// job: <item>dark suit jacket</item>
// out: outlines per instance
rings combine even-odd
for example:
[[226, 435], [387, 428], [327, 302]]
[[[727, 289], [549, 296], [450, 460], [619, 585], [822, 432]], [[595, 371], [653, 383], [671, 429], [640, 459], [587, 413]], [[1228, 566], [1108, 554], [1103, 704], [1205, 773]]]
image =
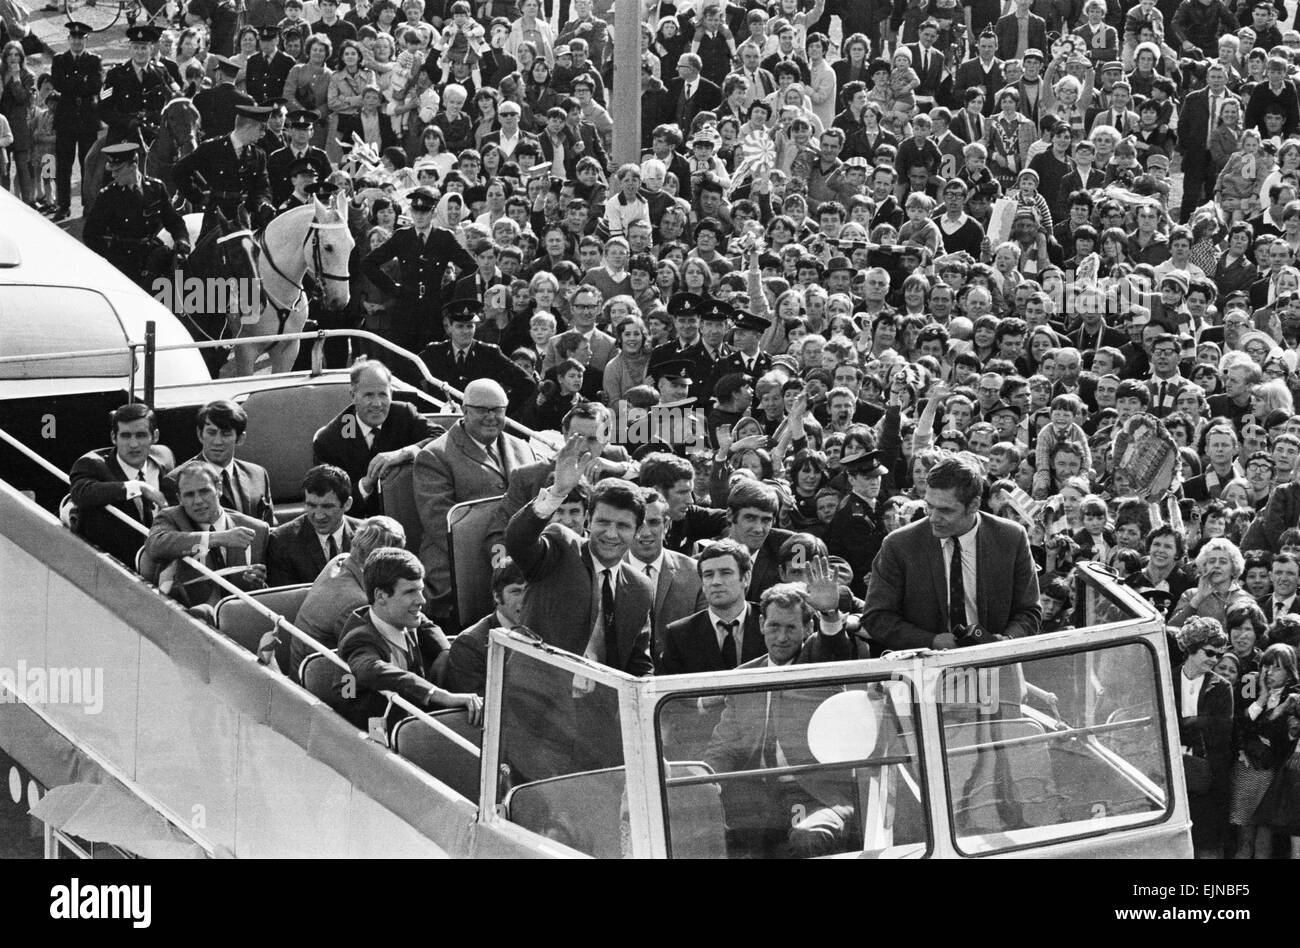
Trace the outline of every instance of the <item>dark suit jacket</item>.
[[912, 67], [920, 79], [920, 84], [914, 91], [916, 95], [933, 97], [938, 94], [944, 68], [944, 55], [937, 45], [930, 48], [929, 53], [929, 69], [922, 67], [922, 50], [919, 43], [905, 44], [912, 56]]
[[[268, 585], [275, 586], [314, 583], [326, 565], [327, 558], [307, 514], [303, 514], [293, 520], [270, 531], [267, 554], [268, 574]], [[350, 549], [353, 535], [360, 521], [345, 515], [343, 523], [342, 543], [338, 553], [347, 553]]]
[[[208, 580], [181, 558], [195, 555], [203, 531], [189, 517], [182, 506], [167, 507], [158, 513], [145, 544], [141, 564], [141, 574], [147, 581], [157, 584], [169, 578], [162, 573], [176, 563], [170, 593], [172, 597], [188, 605], [214, 604], [228, 594], [223, 588]], [[269, 528], [265, 522], [237, 512], [224, 511], [215, 525], [216, 530], [224, 530], [234, 526], [251, 528], [255, 535], [251, 546], [242, 550], [225, 547], [219, 549], [227, 567], [265, 563]], [[226, 576], [227, 581], [244, 589], [241, 575], [235, 573]]]
[[[966, 60], [959, 64], [956, 70], [954, 88], [960, 90], [981, 86], [986, 90], [985, 101], [982, 112], [985, 117], [991, 117], [996, 109], [995, 94], [1003, 86], [1003, 61], [995, 56], [990, 70], [986, 74], [981, 63], [977, 56]], [[973, 139], [962, 136], [968, 142]]]
[[[1274, 597], [1270, 594], [1262, 596], [1256, 598], [1256, 602], [1264, 613], [1267, 620], [1272, 623], [1276, 617], [1274, 607]], [[1293, 597], [1291, 605], [1287, 610], [1287, 614], [1300, 614], [1300, 594]]]
[[[664, 550], [662, 568], [655, 580], [655, 600], [653, 613], [654, 627], [654, 657], [657, 663], [662, 654], [669, 625], [705, 607], [696, 561], [672, 550]], [[645, 569], [637, 564], [638, 569]]]
[[[1266, 549], [1272, 552], [1278, 552], [1281, 535], [1285, 530], [1300, 525], [1300, 483], [1291, 482], [1274, 488], [1263, 513], [1253, 521], [1243, 541], [1243, 549]], [[1248, 542], [1255, 545], [1244, 545]]]
[[474, 379], [485, 378], [496, 380], [506, 390], [514, 413], [536, 394], [536, 384], [530, 376], [503, 353], [497, 345], [474, 341], [466, 357], [464, 370], [457, 368], [452, 343], [448, 341], [430, 344], [420, 355], [434, 377], [461, 391]]
[[[1018, 39], [1018, 27], [1016, 14], [1012, 12], [998, 19], [995, 28], [998, 40], [998, 57], [1004, 60], [1016, 58]], [[1038, 49], [1046, 55], [1050, 55], [1045, 20], [1031, 12], [1029, 16], [1028, 33], [1028, 49]]]
[[[271, 493], [269, 473], [260, 465], [235, 458], [233, 462], [234, 474], [232, 480], [238, 497], [222, 497], [223, 508], [266, 521], [269, 526], [275, 526], [274, 508]], [[174, 506], [180, 503], [176, 473], [172, 471], [162, 479], [161, 488], [169, 503]], [[202, 454], [189, 460], [203, 461]]]
[[[662, 656], [657, 665], [658, 673], [666, 675], [699, 672], [723, 671], [727, 669], [717, 641], [717, 635], [707, 608], [702, 607], [699, 611], [669, 624], [664, 638]], [[744, 664], [766, 655], [766, 646], [760, 629], [758, 604], [749, 601], [742, 632], [742, 640], [738, 643], [739, 663]]]
[[338, 650], [339, 657], [348, 663], [355, 677], [356, 700], [347, 702], [342, 711], [351, 723], [365, 731], [369, 718], [383, 715], [387, 702], [381, 691], [393, 691], [419, 707], [426, 707], [436, 675], [434, 662], [450, 645], [439, 626], [426, 620], [413, 632], [406, 629], [406, 639], [411, 658], [411, 670], [405, 670], [393, 662], [394, 647], [375, 627], [370, 617], [369, 605], [356, 610], [346, 626]]
[[382, 513], [382, 500], [376, 491], [366, 498], [360, 496], [356, 487], [371, 461], [377, 454], [419, 444], [426, 445], [443, 433], [443, 428], [424, 419], [413, 405], [407, 402], [393, 401], [388, 416], [378, 430], [373, 447], [368, 447], [356, 420], [354, 407], [349, 405], [326, 425], [317, 430], [313, 438], [313, 464], [329, 463], [342, 468], [352, 480], [354, 497], [353, 514], [360, 518]]
[[[1175, 682], [1174, 695], [1179, 714], [1180, 743], [1192, 749], [1192, 756], [1207, 760], [1210, 767], [1212, 789], [1226, 789], [1232, 765], [1232, 740], [1233, 708], [1232, 689], [1226, 680], [1211, 672], [1205, 674], [1194, 715], [1190, 715], [1182, 709], [1182, 690], [1179, 682]], [[1176, 668], [1174, 674], [1179, 676], [1182, 671]]]
[[[556, 647], [582, 656], [591, 638], [595, 619], [592, 606], [595, 569], [587, 542], [560, 524], [549, 525], [536, 515], [531, 504], [518, 511], [508, 525], [505, 536], [506, 551], [520, 566], [528, 582], [522, 616], [524, 625]], [[619, 568], [615, 606], [618, 655], [605, 657], [608, 665], [635, 676], [652, 675], [650, 614], [655, 594], [648, 579], [625, 562]]]
[[763, 591], [780, 582], [778, 557], [781, 545], [793, 535], [792, 531], [773, 527], [763, 545], [753, 557], [753, 570], [746, 597], [753, 601], [758, 601]]
[[671, 98], [674, 122], [685, 132], [689, 129], [694, 118], [699, 112], [714, 109], [721, 101], [721, 92], [718, 85], [700, 76], [693, 96], [689, 100], [684, 97], [685, 85], [680, 79], [667, 85]]
[[495, 610], [457, 635], [451, 644], [445, 674], [445, 687], [452, 692], [485, 694], [490, 629], [501, 627]]
[[[1098, 336], [1081, 324], [1078, 329], [1068, 335], [1069, 344], [1080, 351], [1095, 350]], [[1123, 332], [1103, 324], [1100, 333], [1100, 346], [1122, 349], [1128, 342], [1128, 336]]]
[[[1189, 93], [1184, 99], [1179, 111], [1179, 119], [1177, 128], [1178, 150], [1185, 155], [1208, 155], [1207, 142], [1210, 128], [1209, 103], [1209, 87]], [[1225, 99], [1230, 98], [1240, 103], [1240, 98], [1225, 90]]]
[[[89, 452], [76, 461], [71, 470], [70, 498], [77, 510], [75, 522], [76, 532], [96, 547], [114, 556], [129, 567], [134, 567], [136, 555], [144, 543], [144, 535], [128, 527], [103, 508], [112, 506], [147, 528], [153, 524], [153, 514], [150, 503], [142, 499], [145, 510], [143, 519], [134, 502], [126, 499], [125, 474], [117, 459], [115, 448], [110, 447]], [[169, 449], [157, 444], [150, 449], [150, 457], [161, 470], [160, 482], [173, 467], [174, 459]]]
[[[490, 143], [496, 145], [500, 149], [501, 130], [491, 132], [484, 136], [480, 148], [484, 147]], [[536, 144], [541, 145], [537, 135], [531, 132], [526, 131], [521, 126], [519, 129], [519, 140], [516, 145], [516, 147], [524, 141], [531, 141]]]
[[[895, 650], [930, 646], [935, 635], [949, 630], [948, 579], [941, 546], [926, 517], [887, 535], [875, 560], [867, 592], [864, 624], [874, 639]], [[1019, 637], [1038, 633], [1041, 617], [1038, 582], [1026, 532], [1019, 524], [980, 512], [977, 543], [978, 602], [980, 623], [989, 634]]]

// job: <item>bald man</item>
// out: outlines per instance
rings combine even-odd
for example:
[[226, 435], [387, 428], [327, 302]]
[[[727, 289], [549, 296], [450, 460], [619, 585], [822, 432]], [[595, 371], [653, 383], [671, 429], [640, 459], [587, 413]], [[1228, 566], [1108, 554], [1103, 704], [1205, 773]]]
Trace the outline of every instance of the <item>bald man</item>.
[[428, 597], [425, 610], [446, 628], [453, 617], [455, 600], [452, 590], [448, 551], [447, 514], [455, 504], [505, 494], [512, 473], [537, 459], [527, 442], [505, 432], [507, 396], [501, 385], [490, 379], [476, 379], [465, 388], [464, 415], [448, 432], [420, 450], [415, 459], [414, 488], [424, 533], [420, 551]]

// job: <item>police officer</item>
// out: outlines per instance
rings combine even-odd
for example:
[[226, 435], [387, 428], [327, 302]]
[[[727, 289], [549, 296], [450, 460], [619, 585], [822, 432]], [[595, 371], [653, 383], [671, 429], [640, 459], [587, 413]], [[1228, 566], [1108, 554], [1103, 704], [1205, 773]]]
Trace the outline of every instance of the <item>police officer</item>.
[[235, 128], [230, 134], [205, 140], [193, 152], [177, 161], [173, 170], [177, 190], [195, 206], [205, 208], [204, 232], [211, 224], [206, 213], [218, 208], [228, 220], [237, 220], [240, 206], [246, 208], [255, 225], [261, 227], [275, 215], [266, 170], [266, 157], [257, 145], [264, 132], [270, 108], [256, 105], [249, 96], [245, 96], [236, 106]]
[[324, 150], [310, 144], [316, 123], [320, 122], [320, 116], [314, 111], [298, 109], [289, 113], [286, 123], [286, 132], [288, 144], [270, 155], [266, 164], [273, 202], [279, 205], [287, 198], [293, 187], [289, 171], [291, 165], [299, 160], [306, 160], [313, 166], [320, 181], [328, 179], [333, 169], [327, 154]]
[[280, 97], [271, 99], [268, 103], [263, 103], [271, 109], [267, 120], [266, 131], [259, 141], [258, 146], [268, 158], [287, 144], [285, 129], [287, 98]]
[[708, 390], [712, 391], [720, 377], [729, 374], [740, 373], [753, 382], [772, 368], [772, 357], [766, 352], [759, 349], [760, 338], [771, 326], [771, 320], [745, 311], [736, 311], [732, 318], [734, 350], [719, 358], [714, 366]]
[[99, 118], [108, 125], [107, 143], [137, 142], [144, 151], [152, 144], [160, 125], [162, 109], [180, 90], [163, 67], [153, 60], [154, 46], [161, 33], [155, 26], [138, 25], [127, 28], [126, 35], [129, 42], [130, 59], [110, 69], [106, 75], [100, 98]]
[[853, 569], [854, 578], [850, 586], [855, 595], [865, 596], [867, 576], [885, 535], [881, 506], [881, 479], [889, 470], [879, 462], [878, 452], [855, 452], [841, 460], [851, 492], [841, 503], [827, 531], [825, 539], [830, 555], [844, 558]]
[[185, 222], [173, 205], [165, 185], [157, 179], [142, 176], [137, 163], [141, 152], [140, 146], [132, 141], [105, 146], [102, 150], [106, 165], [106, 174], [113, 182], [102, 188], [85, 220], [83, 240], [87, 247], [103, 256], [146, 290], [151, 290], [154, 278], [168, 270], [173, 254], [158, 238], [159, 231], [165, 230], [171, 235], [176, 255], [183, 256], [189, 254], [190, 246]]
[[[441, 319], [441, 289], [448, 265], [453, 264], [463, 273], [472, 272], [476, 265], [474, 259], [460, 243], [450, 229], [433, 226], [433, 213], [438, 199], [428, 187], [417, 187], [408, 196], [413, 225], [400, 228], [382, 245], [365, 256], [362, 262], [363, 272], [380, 291], [396, 296], [390, 340], [413, 353], [420, 353], [431, 340], [444, 334]], [[411, 369], [403, 367], [404, 360], [398, 360], [394, 370], [400, 377], [417, 385], [420, 381]], [[394, 258], [400, 263], [400, 282], [393, 279], [382, 267]]]
[[[314, 195], [323, 197], [316, 170], [311, 162], [304, 158], [294, 160], [289, 169], [289, 177], [292, 183], [292, 190], [289, 196], [277, 206], [277, 213], [281, 214], [291, 209], [311, 203]], [[326, 185], [329, 189], [328, 193], [332, 194], [335, 189], [333, 185]]]
[[83, 174], [86, 155], [98, 136], [100, 121], [97, 111], [98, 98], [104, 80], [100, 56], [85, 51], [85, 38], [92, 31], [88, 25], [72, 20], [67, 25], [69, 36], [69, 50], [54, 56], [52, 64], [52, 82], [60, 97], [54, 116], [57, 208], [55, 219], [60, 220], [70, 217], [72, 165], [75, 157]]
[[690, 394], [694, 380], [696, 361], [685, 358], [665, 360], [647, 374], [654, 379], [660, 402], [649, 410], [649, 440], [661, 442], [680, 455], [689, 447], [707, 447], [707, 431], [702, 419], [694, 409], [698, 400]]
[[278, 26], [272, 25], [258, 28], [260, 49], [248, 59], [245, 72], [245, 90], [261, 105], [271, 104], [272, 100], [282, 95], [290, 71], [295, 64], [294, 59], [279, 48], [280, 30]]
[[705, 358], [699, 330], [700, 318], [706, 303], [706, 297], [690, 292], [680, 292], [669, 298], [667, 305], [668, 313], [673, 317], [676, 334], [675, 339], [655, 347], [650, 357], [647, 369], [647, 376], [654, 378], [659, 367], [667, 361], [686, 360], [694, 373], [697, 363]]
[[234, 130], [236, 115], [236, 106], [248, 97], [236, 90], [235, 81], [241, 69], [239, 64], [228, 58], [211, 54], [217, 61], [217, 85], [200, 91], [193, 97], [193, 104], [200, 114], [202, 133], [204, 138], [230, 134]]
[[420, 355], [434, 377], [461, 391], [474, 379], [485, 378], [496, 380], [506, 390], [511, 407], [522, 406], [536, 394], [536, 385], [530, 376], [504, 354], [498, 346], [475, 340], [474, 335], [484, 313], [484, 302], [477, 298], [457, 298], [443, 306], [443, 323], [448, 341], [431, 343]]

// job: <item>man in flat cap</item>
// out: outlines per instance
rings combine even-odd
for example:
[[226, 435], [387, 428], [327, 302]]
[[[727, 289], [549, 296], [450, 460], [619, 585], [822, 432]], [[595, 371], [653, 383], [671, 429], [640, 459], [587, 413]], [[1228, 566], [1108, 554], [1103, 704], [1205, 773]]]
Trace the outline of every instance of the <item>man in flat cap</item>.
[[257, 144], [263, 135], [270, 107], [258, 106], [247, 94], [235, 106], [235, 128], [228, 134], [204, 140], [193, 152], [176, 161], [173, 172], [177, 190], [195, 205], [205, 209], [203, 232], [211, 226], [210, 213], [218, 209], [230, 221], [238, 220], [238, 208], [245, 207], [255, 226], [262, 226], [274, 216], [266, 165], [268, 160]]
[[60, 97], [54, 116], [57, 208], [55, 219], [62, 220], [70, 216], [72, 163], [75, 157], [83, 175], [86, 155], [98, 136], [100, 118], [97, 112], [98, 99], [104, 80], [100, 56], [85, 51], [85, 38], [92, 31], [87, 24], [71, 20], [67, 25], [69, 36], [69, 50], [53, 56], [52, 73], [53, 84]]
[[83, 241], [88, 248], [103, 256], [146, 290], [150, 290], [154, 278], [168, 269], [173, 253], [156, 238], [159, 231], [164, 229], [171, 235], [177, 254], [187, 254], [190, 248], [187, 229], [182, 218], [173, 205], [164, 184], [159, 180], [142, 176], [139, 170], [140, 146], [133, 142], [124, 142], [103, 147], [108, 183], [100, 192], [85, 220]]

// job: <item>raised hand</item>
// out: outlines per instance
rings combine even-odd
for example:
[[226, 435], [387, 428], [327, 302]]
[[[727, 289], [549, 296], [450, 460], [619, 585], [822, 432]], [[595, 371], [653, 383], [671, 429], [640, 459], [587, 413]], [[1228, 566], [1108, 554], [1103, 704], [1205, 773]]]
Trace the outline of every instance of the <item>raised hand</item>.
[[591, 454], [587, 447], [586, 436], [573, 435], [565, 444], [556, 456], [554, 489], [555, 493], [567, 496], [580, 482], [583, 473], [591, 462]]
[[840, 587], [836, 573], [832, 568], [828, 556], [820, 555], [812, 558], [807, 570], [806, 586], [810, 603], [818, 612], [838, 611], [840, 596]]

